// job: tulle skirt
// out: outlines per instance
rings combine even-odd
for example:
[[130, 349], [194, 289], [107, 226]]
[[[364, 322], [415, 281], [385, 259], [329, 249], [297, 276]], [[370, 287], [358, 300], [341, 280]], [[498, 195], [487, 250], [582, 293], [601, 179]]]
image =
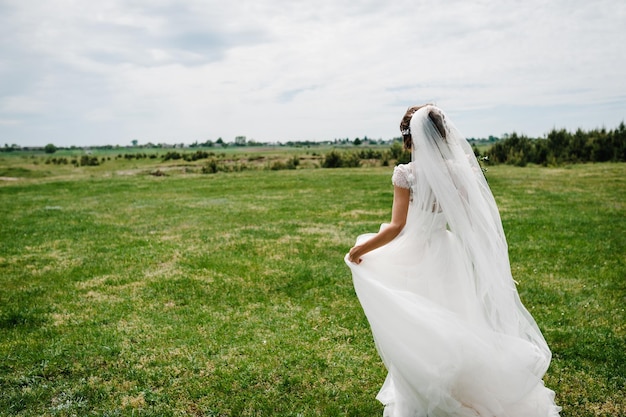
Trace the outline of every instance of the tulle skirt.
[[[359, 265], [346, 261], [352, 272], [355, 289], [371, 327], [377, 349], [388, 371], [388, 376], [377, 397], [385, 406], [384, 417], [440, 417], [463, 416], [534, 417], [557, 416], [560, 409], [554, 402], [554, 393], [543, 385], [542, 378], [551, 360], [534, 345], [524, 339], [491, 332], [484, 322], [480, 303], [475, 297], [470, 278], [472, 267], [462, 255], [460, 244], [445, 227], [445, 220], [440, 218], [427, 225], [407, 226], [394, 241], [363, 256], [363, 262]], [[373, 234], [358, 236], [357, 245], [370, 238]], [[414, 236], [428, 236], [422, 240]]]

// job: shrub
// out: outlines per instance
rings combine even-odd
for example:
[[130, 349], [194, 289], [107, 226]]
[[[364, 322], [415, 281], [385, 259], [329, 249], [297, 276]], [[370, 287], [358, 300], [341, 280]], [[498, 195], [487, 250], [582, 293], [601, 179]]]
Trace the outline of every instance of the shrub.
[[322, 164], [322, 167], [327, 168], [339, 168], [343, 166], [343, 159], [341, 153], [335, 150], [330, 151], [332, 152], [327, 153], [324, 157]]
[[215, 158], [211, 158], [207, 163], [206, 165], [202, 167], [202, 173], [205, 174], [213, 173], [217, 173], [219, 169], [217, 161]]
[[353, 168], [360, 167], [361, 163], [361, 159], [358, 154], [359, 153], [353, 152], [346, 155], [344, 155], [342, 167], [348, 167]]
[[398, 141], [394, 141], [389, 150], [391, 159], [395, 159], [397, 164], [403, 164], [407, 163], [411, 161], [411, 153], [404, 149], [403, 145]]
[[82, 157], [81, 155], [80, 163], [79, 161], [80, 166], [98, 166], [99, 164], [98, 158], [95, 156], [83, 155]]
[[282, 161], [275, 161], [271, 164], [270, 169], [271, 170], [275, 171], [278, 170], [282, 170], [287, 169], [287, 164], [286, 164]]
[[181, 154], [175, 151], [169, 151], [164, 155], [163, 160], [165, 161], [172, 160], [176, 160], [181, 159]]
[[296, 169], [298, 165], [299, 167], [300, 161], [300, 160], [298, 156], [294, 156], [288, 160], [286, 164], [288, 170], [289, 169]]

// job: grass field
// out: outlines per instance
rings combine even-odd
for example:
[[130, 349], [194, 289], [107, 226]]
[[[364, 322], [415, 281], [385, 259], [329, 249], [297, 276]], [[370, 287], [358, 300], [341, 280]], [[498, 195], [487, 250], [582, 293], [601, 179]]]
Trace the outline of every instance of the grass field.
[[[166, 165], [156, 161], [108, 161], [100, 167], [48, 166], [26, 156], [0, 156], [0, 327], [0, 416], [380, 416], [383, 409], [374, 398], [385, 375], [342, 257], [358, 234], [376, 230], [381, 222], [389, 220], [391, 198], [390, 167], [342, 169], [263, 170], [201, 175], [195, 166]], [[545, 384], [556, 391], [563, 416], [625, 416], [626, 408], [626, 164], [595, 164], [555, 168], [494, 166], [486, 173], [498, 201], [509, 242], [512, 267], [522, 299], [544, 332], [554, 356]], [[166, 177], [149, 175], [157, 167], [168, 168]]]

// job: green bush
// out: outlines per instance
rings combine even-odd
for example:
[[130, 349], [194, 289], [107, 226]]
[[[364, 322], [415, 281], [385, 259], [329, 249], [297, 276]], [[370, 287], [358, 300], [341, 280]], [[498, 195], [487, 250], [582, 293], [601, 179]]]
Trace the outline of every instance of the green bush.
[[203, 167], [202, 169], [202, 173], [205, 174], [217, 173], [219, 169], [217, 161], [215, 158], [211, 158]]
[[328, 153], [324, 155], [324, 158], [322, 163], [322, 167], [327, 168], [339, 168], [343, 166], [343, 159], [341, 153], [336, 150], [333, 150]]
[[98, 157], [94, 156], [87, 155], [83, 155], [80, 159], [79, 165], [82, 166], [96, 166], [100, 165], [100, 163], [98, 159]]
[[361, 163], [361, 159], [358, 154], [359, 153], [353, 152], [350, 153], [346, 155], [345, 156], [344, 154], [342, 166], [344, 167], [353, 168], [360, 167]]
[[300, 160], [298, 156], [294, 156], [288, 160], [286, 164], [287, 169], [296, 169], [299, 164], [300, 164]]

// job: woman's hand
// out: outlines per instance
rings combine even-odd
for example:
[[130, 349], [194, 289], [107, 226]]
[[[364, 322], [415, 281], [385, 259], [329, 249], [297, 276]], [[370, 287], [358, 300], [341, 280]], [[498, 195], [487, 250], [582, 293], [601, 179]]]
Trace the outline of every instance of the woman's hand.
[[348, 260], [356, 264], [362, 263], [362, 256], [373, 250], [385, 245], [397, 237], [404, 227], [406, 223], [410, 198], [410, 190], [398, 186], [394, 186], [394, 200], [392, 210], [392, 219], [390, 224], [380, 230], [377, 234], [360, 245], [357, 245], [350, 249], [348, 256]]
[[362, 262], [360, 251], [361, 247], [362, 248], [361, 244], [350, 249], [348, 257], [349, 261], [354, 263], [359, 264]]

